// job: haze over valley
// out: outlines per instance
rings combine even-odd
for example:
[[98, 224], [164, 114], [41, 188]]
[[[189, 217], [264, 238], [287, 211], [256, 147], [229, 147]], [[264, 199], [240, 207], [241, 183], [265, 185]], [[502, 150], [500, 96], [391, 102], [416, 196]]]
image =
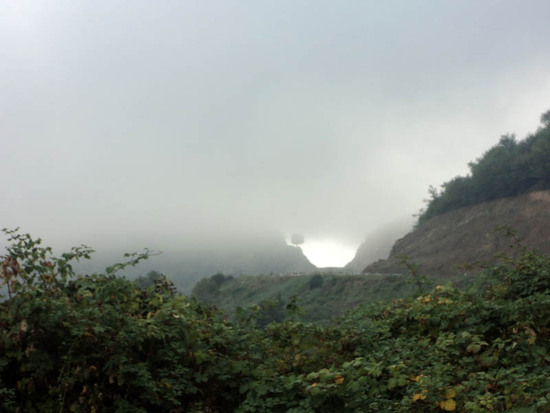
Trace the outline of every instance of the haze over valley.
[[[540, 114], [550, 107], [550, 54], [548, 50], [550, 4], [546, 1], [452, 2], [333, 2], [221, 3], [87, 1], [69, 4], [55, 0], [41, 3], [29, 1], [3, 2], [0, 6], [0, 146], [1, 227], [20, 227], [60, 251], [83, 243], [95, 247], [100, 262], [146, 247], [165, 252], [146, 265], [179, 274], [211, 275], [212, 270], [240, 273], [260, 270], [254, 262], [270, 262], [261, 272], [278, 272], [282, 267], [275, 262], [293, 258], [284, 271], [348, 264], [363, 240], [376, 245], [375, 260], [387, 254], [391, 243], [384, 229], [402, 225], [395, 236], [403, 236], [411, 227], [429, 188], [468, 172], [467, 164], [509, 132], [521, 138], [538, 127]], [[284, 241], [296, 232], [305, 236], [302, 248], [311, 263]], [[279, 251], [268, 257], [267, 247]]]

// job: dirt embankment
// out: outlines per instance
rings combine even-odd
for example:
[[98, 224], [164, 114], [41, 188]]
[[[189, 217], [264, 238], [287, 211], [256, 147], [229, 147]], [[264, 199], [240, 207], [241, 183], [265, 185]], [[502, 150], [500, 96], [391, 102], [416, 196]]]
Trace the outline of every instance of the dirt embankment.
[[514, 229], [527, 246], [550, 254], [550, 190], [533, 192], [515, 197], [505, 198], [455, 210], [432, 218], [416, 229], [397, 241], [392, 248], [388, 259], [378, 261], [367, 266], [362, 273], [401, 273], [406, 271], [397, 258], [401, 256], [409, 256], [412, 262], [418, 264], [420, 273], [429, 276], [453, 277], [478, 270], [479, 266], [463, 267], [475, 263], [492, 263], [496, 261], [495, 256], [501, 253], [513, 255], [514, 249], [510, 248], [511, 240], [501, 231], [494, 232], [497, 226], [507, 226]]

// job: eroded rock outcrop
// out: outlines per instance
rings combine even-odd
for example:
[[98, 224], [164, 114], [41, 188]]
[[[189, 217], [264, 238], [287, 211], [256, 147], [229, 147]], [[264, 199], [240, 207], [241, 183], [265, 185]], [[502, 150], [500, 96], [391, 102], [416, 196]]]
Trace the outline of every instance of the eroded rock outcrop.
[[518, 253], [517, 248], [512, 247], [513, 241], [502, 231], [494, 231], [499, 226], [511, 227], [528, 247], [550, 253], [550, 190], [532, 192], [519, 196], [500, 199], [454, 210], [432, 218], [402, 238], [396, 241], [387, 259], [378, 261], [365, 267], [363, 273], [379, 273], [384, 274], [405, 272], [404, 268], [399, 262], [399, 256], [409, 256], [410, 260], [418, 265], [421, 274], [431, 276], [453, 277], [478, 270], [480, 265], [471, 265], [478, 263], [494, 263], [498, 254], [514, 255]]

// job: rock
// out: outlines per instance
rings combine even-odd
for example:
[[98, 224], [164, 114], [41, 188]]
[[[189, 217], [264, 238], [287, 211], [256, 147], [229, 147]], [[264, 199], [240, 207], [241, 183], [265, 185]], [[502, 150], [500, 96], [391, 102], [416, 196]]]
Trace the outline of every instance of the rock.
[[378, 261], [366, 267], [362, 273], [401, 273], [406, 272], [397, 257], [404, 256], [410, 257], [410, 261], [418, 265], [420, 274], [428, 276], [436, 276], [452, 278], [479, 270], [480, 263], [491, 264], [496, 262], [499, 254], [510, 256], [518, 255], [520, 251], [514, 244], [514, 240], [505, 234], [506, 231], [494, 231], [498, 226], [512, 228], [524, 244], [530, 248], [539, 250], [545, 253], [550, 253], [550, 190], [532, 192], [514, 197], [504, 198], [454, 210], [430, 219], [396, 242], [392, 248], [388, 259]]

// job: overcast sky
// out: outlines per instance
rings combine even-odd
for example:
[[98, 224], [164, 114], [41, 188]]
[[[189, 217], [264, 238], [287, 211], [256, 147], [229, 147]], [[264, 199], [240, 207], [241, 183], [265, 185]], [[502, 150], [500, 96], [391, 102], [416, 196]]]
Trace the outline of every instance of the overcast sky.
[[16, 227], [56, 243], [97, 243], [105, 240], [207, 238], [214, 234], [271, 229], [285, 233], [302, 232], [307, 240], [328, 239], [356, 247], [367, 234], [382, 225], [411, 216], [421, 208], [429, 185], [437, 185], [468, 171], [467, 165], [500, 139], [503, 133], [516, 133], [519, 139], [538, 128], [540, 114], [550, 108], [550, 4], [549, 0], [373, 1], [142, 1], [45, 1], [4, 0], [0, 1], [0, 227]]

